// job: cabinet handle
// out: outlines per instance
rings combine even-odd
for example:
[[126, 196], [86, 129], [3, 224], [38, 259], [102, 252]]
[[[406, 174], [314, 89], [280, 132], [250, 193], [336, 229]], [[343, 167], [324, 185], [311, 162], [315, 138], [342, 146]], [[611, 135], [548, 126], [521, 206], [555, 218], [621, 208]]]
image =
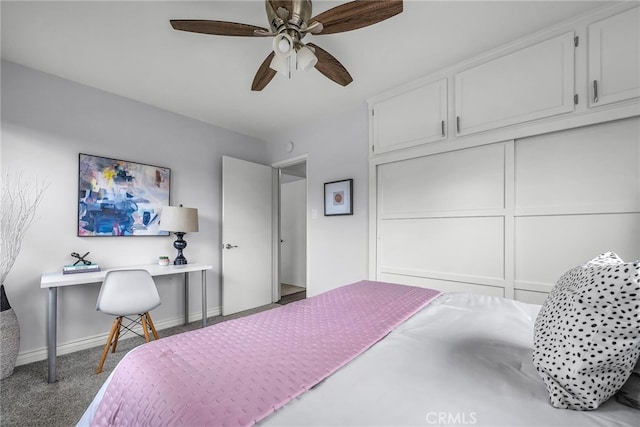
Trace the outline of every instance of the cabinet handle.
[[458, 115], [456, 118], [456, 127], [457, 133], [460, 133], [460, 118]]
[[443, 138], [445, 135], [445, 122], [443, 119], [441, 122], [441, 131]]
[[594, 80], [593, 83], [593, 102], [596, 103], [598, 102], [598, 84], [597, 80]]

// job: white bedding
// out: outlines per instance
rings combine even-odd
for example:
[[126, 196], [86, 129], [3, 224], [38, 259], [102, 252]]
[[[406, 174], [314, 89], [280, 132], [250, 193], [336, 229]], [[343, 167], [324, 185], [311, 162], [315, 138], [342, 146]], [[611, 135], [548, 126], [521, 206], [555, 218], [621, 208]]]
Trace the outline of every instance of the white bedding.
[[[455, 293], [442, 295], [352, 362], [260, 423], [265, 426], [296, 426], [311, 425], [334, 426], [468, 425], [503, 426], [640, 426], [640, 411], [621, 405], [611, 399], [595, 411], [585, 412], [555, 409], [548, 402], [548, 394], [531, 361], [534, 321], [540, 306], [495, 297]], [[78, 424], [88, 425], [106, 386], [106, 382]]]
[[354, 361], [265, 420], [263, 426], [329, 425], [334, 426], [409, 426], [450, 425], [517, 426], [640, 426], [640, 412], [610, 400], [596, 411], [584, 412], [555, 409], [548, 402], [548, 394], [531, 361], [534, 320], [541, 307], [501, 298], [462, 293], [442, 295]]

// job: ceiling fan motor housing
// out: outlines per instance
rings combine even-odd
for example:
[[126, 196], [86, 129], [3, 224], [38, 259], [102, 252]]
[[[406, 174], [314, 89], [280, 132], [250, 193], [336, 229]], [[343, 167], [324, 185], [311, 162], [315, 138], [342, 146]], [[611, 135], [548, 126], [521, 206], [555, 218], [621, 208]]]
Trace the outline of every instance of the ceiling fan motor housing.
[[312, 4], [310, 0], [275, 1], [265, 0], [266, 13], [268, 17], [272, 32], [278, 33], [286, 29], [296, 29], [297, 31], [304, 30], [312, 14]]

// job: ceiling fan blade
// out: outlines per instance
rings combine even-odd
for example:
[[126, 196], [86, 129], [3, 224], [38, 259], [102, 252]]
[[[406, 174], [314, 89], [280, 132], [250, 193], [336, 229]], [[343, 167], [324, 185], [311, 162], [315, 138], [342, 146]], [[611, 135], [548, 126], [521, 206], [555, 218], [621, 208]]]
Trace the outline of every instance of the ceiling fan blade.
[[271, 62], [276, 54], [272, 51], [265, 59], [259, 68], [254, 78], [252, 85], [252, 91], [261, 91], [273, 78], [276, 74], [276, 71], [270, 68]]
[[386, 0], [382, 1], [360, 0], [356, 0], [333, 8], [326, 11], [312, 18], [310, 22], [317, 21], [321, 23], [323, 27], [322, 31], [314, 33], [317, 35], [338, 33], [357, 29], [372, 25], [392, 17], [403, 11], [403, 0]]
[[245, 24], [222, 21], [204, 20], [170, 20], [172, 27], [176, 30], [205, 34], [229, 36], [261, 36], [260, 32], [264, 32], [269, 33], [269, 30], [261, 27]]
[[313, 48], [316, 56], [318, 60], [315, 66], [316, 69], [328, 78], [344, 87], [354, 80], [344, 66], [334, 57], [326, 51], [312, 43], [308, 43], [306, 46]]

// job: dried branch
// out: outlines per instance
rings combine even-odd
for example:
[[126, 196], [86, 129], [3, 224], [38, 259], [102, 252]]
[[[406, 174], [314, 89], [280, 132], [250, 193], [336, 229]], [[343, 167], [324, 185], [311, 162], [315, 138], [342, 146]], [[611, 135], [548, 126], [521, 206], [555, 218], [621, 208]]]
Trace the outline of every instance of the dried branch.
[[2, 189], [0, 209], [0, 283], [4, 284], [5, 279], [11, 270], [20, 251], [23, 238], [27, 230], [33, 223], [37, 209], [49, 184], [41, 182], [36, 178], [34, 182], [24, 178], [21, 172], [14, 180], [7, 173], [2, 183]]

